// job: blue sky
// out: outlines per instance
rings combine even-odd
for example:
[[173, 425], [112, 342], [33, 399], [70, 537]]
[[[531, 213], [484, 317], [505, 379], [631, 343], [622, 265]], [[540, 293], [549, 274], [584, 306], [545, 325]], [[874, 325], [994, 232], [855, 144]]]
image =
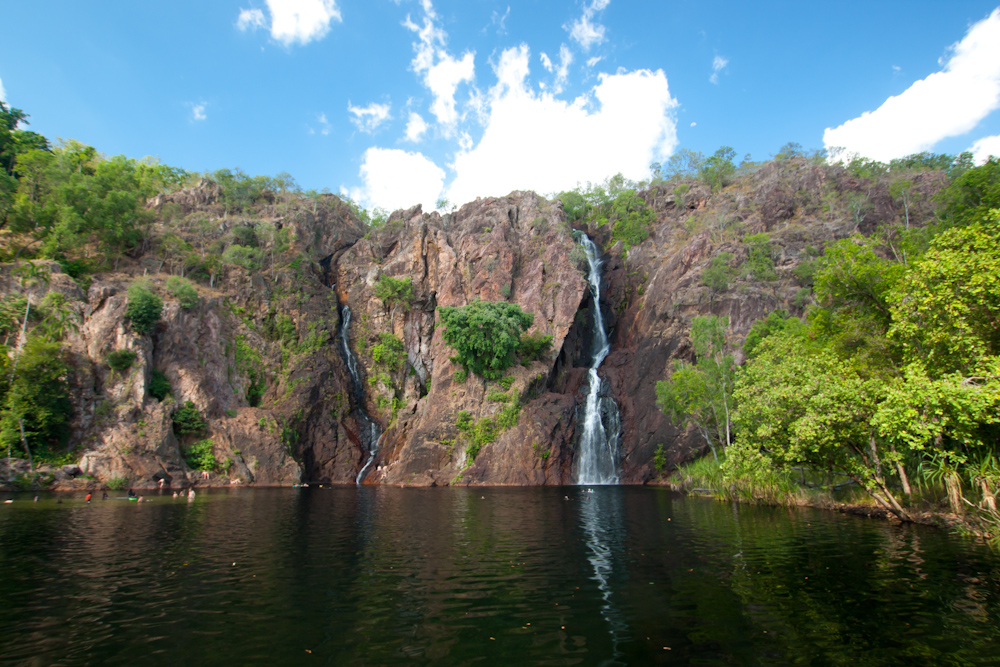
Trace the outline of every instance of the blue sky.
[[51, 138], [78, 139], [108, 154], [151, 155], [194, 172], [236, 166], [250, 173], [290, 172], [302, 187], [347, 192], [364, 204], [395, 208], [422, 202], [427, 210], [442, 196], [457, 204], [519, 188], [549, 193], [620, 172], [637, 179], [647, 176], [649, 163], [684, 148], [710, 153], [724, 144], [763, 160], [791, 140], [810, 148], [835, 147], [884, 160], [922, 150], [955, 153], [974, 147], [979, 157], [1000, 152], [1000, 11], [994, 1], [758, 2], [574, 0], [366, 0], [267, 0], [79, 3], [35, 0], [4, 7], [4, 43], [0, 53], [0, 96], [30, 114], [31, 128]]

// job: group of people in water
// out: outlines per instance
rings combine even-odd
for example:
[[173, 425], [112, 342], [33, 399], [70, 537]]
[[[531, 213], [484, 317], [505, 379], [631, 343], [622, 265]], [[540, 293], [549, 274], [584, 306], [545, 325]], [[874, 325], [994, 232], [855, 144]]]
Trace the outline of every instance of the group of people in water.
[[[193, 487], [189, 487], [186, 493], [182, 491], [173, 490], [172, 498], [177, 498], [186, 496], [189, 502], [195, 501], [196, 493]], [[152, 500], [136, 494], [134, 490], [130, 488], [127, 494], [127, 500], [139, 503], [152, 502]], [[84, 498], [85, 502], [89, 504], [93, 499], [93, 493], [88, 491]], [[102, 500], [108, 500], [109, 496], [107, 492], [102, 492]], [[12, 498], [2, 501], [6, 504], [12, 504], [15, 500]], [[33, 499], [34, 503], [39, 501], [39, 496], [35, 495]], [[56, 503], [62, 503], [61, 497]]]

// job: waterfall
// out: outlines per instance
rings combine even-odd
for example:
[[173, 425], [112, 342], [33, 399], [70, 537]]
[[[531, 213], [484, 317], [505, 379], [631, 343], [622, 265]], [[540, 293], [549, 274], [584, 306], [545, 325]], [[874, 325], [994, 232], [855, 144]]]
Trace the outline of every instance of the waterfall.
[[365, 410], [366, 401], [364, 387], [360, 373], [357, 359], [349, 347], [349, 329], [351, 317], [351, 310], [346, 304], [340, 307], [340, 343], [341, 351], [351, 377], [353, 392], [356, 406], [355, 419], [359, 427], [359, 437], [363, 447], [368, 451], [368, 459], [356, 477], [356, 484], [361, 484], [367, 470], [373, 462], [378, 451], [381, 435], [381, 431], [378, 425]]
[[589, 266], [589, 279], [593, 302], [594, 323], [590, 345], [593, 354], [589, 371], [589, 390], [585, 406], [583, 421], [583, 432], [579, 442], [579, 460], [576, 480], [580, 484], [617, 484], [620, 432], [620, 422], [617, 405], [598, 375], [598, 368], [611, 351], [600, 303], [601, 270], [602, 264], [596, 246], [586, 234], [580, 236], [580, 243], [584, 247]]

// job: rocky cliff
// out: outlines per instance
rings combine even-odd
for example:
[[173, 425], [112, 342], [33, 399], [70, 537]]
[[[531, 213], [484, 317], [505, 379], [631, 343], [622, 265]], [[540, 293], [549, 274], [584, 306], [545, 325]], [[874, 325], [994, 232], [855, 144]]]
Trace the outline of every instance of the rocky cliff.
[[[626, 252], [608, 228], [568, 222], [561, 204], [526, 191], [472, 202], [447, 215], [414, 209], [395, 212], [383, 226], [368, 228], [336, 196], [263, 201], [237, 216], [220, 203], [219, 187], [209, 182], [149, 202], [158, 215], [155, 241], [136, 257], [123, 258], [118, 273], [95, 276], [86, 290], [51, 263], [49, 284], [24, 287], [6, 270], [5, 291], [39, 302], [49, 290], [64, 293], [80, 322], [63, 343], [72, 369], [73, 427], [69, 447], [79, 455], [78, 464], [45, 470], [59, 489], [126, 483], [136, 487], [241, 484], [353, 483], [363, 467], [365, 484], [571, 484], [590, 354], [585, 342], [592, 300], [575, 231], [587, 233], [604, 248], [604, 312], [610, 314], [611, 351], [600, 371], [622, 413], [622, 482], [639, 484], [654, 478], [653, 452], [662, 443], [669, 468], [697, 454], [702, 444], [656, 409], [654, 384], [668, 375], [670, 360], [692, 356], [687, 335], [692, 316], [710, 313], [729, 316], [734, 350], [753, 322], [778, 307], [800, 314], [809, 302], [808, 280], [799, 268], [829, 242], [859, 231], [870, 233], [899, 215], [885, 187], [851, 178], [844, 170], [795, 159], [770, 163], [717, 194], [696, 183], [658, 185], [640, 194], [655, 215], [648, 239]], [[465, 305], [477, 299], [511, 301], [535, 316], [530, 332], [552, 336], [552, 348], [535, 361], [509, 369], [503, 385], [471, 376], [463, 381], [438, 324], [437, 307]], [[127, 287], [143, 274], [165, 303], [161, 320], [149, 336], [135, 333], [126, 316]], [[775, 275], [762, 279], [741, 271], [749, 251], [743, 238], [767, 231]], [[172, 415], [190, 400], [208, 423], [198, 436], [175, 434]], [[199, 304], [184, 309], [166, 285], [171, 274], [184, 274], [198, 283]], [[412, 300], [390, 306], [375, 294], [384, 276], [411, 281]], [[183, 457], [195, 440], [208, 441], [218, 464], [211, 471], [192, 470]], [[464, 412], [475, 423], [489, 421], [492, 435], [473, 453], [457, 423]], [[702, 272], [719, 253], [729, 253], [732, 270], [727, 286], [706, 286]], [[388, 367], [375, 351], [389, 333], [402, 343], [406, 361]], [[356, 392], [340, 341], [346, 309], [350, 310], [345, 342], [357, 360], [362, 392]], [[111, 371], [106, 357], [115, 350], [134, 350], [137, 360], [127, 371]], [[165, 374], [172, 391], [162, 402], [148, 393], [154, 369]], [[368, 468], [371, 448], [362, 415], [370, 415], [382, 432]], [[915, 186], [928, 195], [941, 186], [940, 174], [928, 173]], [[848, 206], [854, 193], [864, 198], [864, 207]]]

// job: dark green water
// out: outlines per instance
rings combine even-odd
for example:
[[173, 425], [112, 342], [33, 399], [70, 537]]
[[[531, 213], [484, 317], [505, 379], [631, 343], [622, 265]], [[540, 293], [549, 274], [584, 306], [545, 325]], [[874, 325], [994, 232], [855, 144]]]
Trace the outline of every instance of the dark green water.
[[675, 496], [660, 489], [603, 487], [587, 493], [582, 489], [244, 489], [200, 494], [194, 504], [162, 497], [142, 506], [120, 500], [44, 499], [35, 505], [28, 495], [0, 508], [0, 663], [39, 665], [464, 665], [679, 664], [724, 665], [1000, 665], [1000, 560], [988, 550], [939, 531], [817, 511], [738, 506]]

